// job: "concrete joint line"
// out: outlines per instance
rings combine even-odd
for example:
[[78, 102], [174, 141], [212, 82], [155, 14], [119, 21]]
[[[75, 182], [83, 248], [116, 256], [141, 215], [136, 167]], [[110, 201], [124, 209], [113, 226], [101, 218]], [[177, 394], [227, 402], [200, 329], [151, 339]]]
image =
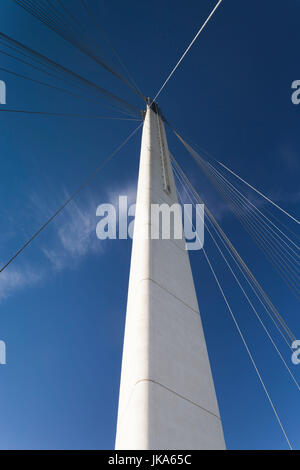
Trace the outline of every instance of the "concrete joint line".
[[181, 299], [167, 289], [163, 286], [157, 283], [156, 281], [149, 277], [145, 277], [147, 278], [140, 279], [139, 283], [147, 280], [152, 282], [173, 297], [185, 305], [186, 307], [199, 316], [200, 316], [200, 312], [194, 309], [189, 305], [187, 304]]
[[180, 398], [205, 411], [220, 420], [220, 416], [216, 415], [216, 414], [200, 405], [189, 399], [183, 396], [177, 392], [162, 384], [152, 379], [140, 379], [135, 383], [134, 387], [140, 383], [145, 382], [150, 382], [155, 384], [163, 388], [171, 393], [172, 393]]

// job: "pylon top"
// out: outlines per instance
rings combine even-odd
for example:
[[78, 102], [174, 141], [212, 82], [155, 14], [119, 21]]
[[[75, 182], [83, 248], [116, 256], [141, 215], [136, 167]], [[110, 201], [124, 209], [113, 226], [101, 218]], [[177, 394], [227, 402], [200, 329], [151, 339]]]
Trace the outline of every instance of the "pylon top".
[[[166, 121], [162, 113], [160, 108], [156, 102], [154, 101], [149, 97], [147, 97], [146, 100], [147, 106], [162, 118], [163, 121]], [[145, 111], [143, 114], [143, 117], [145, 117]]]

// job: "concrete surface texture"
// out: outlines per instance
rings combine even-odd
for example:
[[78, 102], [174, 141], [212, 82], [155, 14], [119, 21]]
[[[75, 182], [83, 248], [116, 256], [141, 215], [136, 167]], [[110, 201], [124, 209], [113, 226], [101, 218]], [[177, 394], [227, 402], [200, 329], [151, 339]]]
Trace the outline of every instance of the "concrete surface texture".
[[178, 202], [173, 173], [170, 162], [167, 141], [163, 122], [159, 114], [147, 106], [142, 138], [135, 224], [131, 262], [121, 378], [116, 441], [116, 449], [226, 449], [219, 412], [189, 259], [184, 239], [151, 240], [151, 216], [150, 205], [154, 203], [171, 205]]

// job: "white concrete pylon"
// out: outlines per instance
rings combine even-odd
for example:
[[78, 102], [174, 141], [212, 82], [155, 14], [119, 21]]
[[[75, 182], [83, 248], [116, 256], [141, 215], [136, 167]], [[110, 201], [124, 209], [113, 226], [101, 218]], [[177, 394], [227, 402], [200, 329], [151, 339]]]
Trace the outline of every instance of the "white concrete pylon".
[[154, 105], [154, 110], [147, 106], [142, 138], [135, 223], [131, 262], [121, 378], [116, 441], [116, 449], [224, 449], [225, 445], [220, 417], [194, 285], [185, 239], [151, 240], [151, 204], [173, 204], [178, 202], [163, 121]]

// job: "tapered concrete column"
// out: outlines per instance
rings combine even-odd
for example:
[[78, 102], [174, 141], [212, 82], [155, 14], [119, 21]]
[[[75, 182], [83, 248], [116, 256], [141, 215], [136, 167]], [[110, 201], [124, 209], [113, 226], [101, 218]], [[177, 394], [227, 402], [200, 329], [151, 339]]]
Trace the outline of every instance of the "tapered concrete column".
[[163, 122], [158, 113], [147, 107], [143, 130], [139, 174], [135, 224], [130, 274], [121, 378], [116, 443], [116, 449], [224, 449], [225, 445], [219, 412], [194, 285], [185, 239], [150, 240], [151, 227], [150, 206], [154, 203], [171, 205], [178, 202]]

